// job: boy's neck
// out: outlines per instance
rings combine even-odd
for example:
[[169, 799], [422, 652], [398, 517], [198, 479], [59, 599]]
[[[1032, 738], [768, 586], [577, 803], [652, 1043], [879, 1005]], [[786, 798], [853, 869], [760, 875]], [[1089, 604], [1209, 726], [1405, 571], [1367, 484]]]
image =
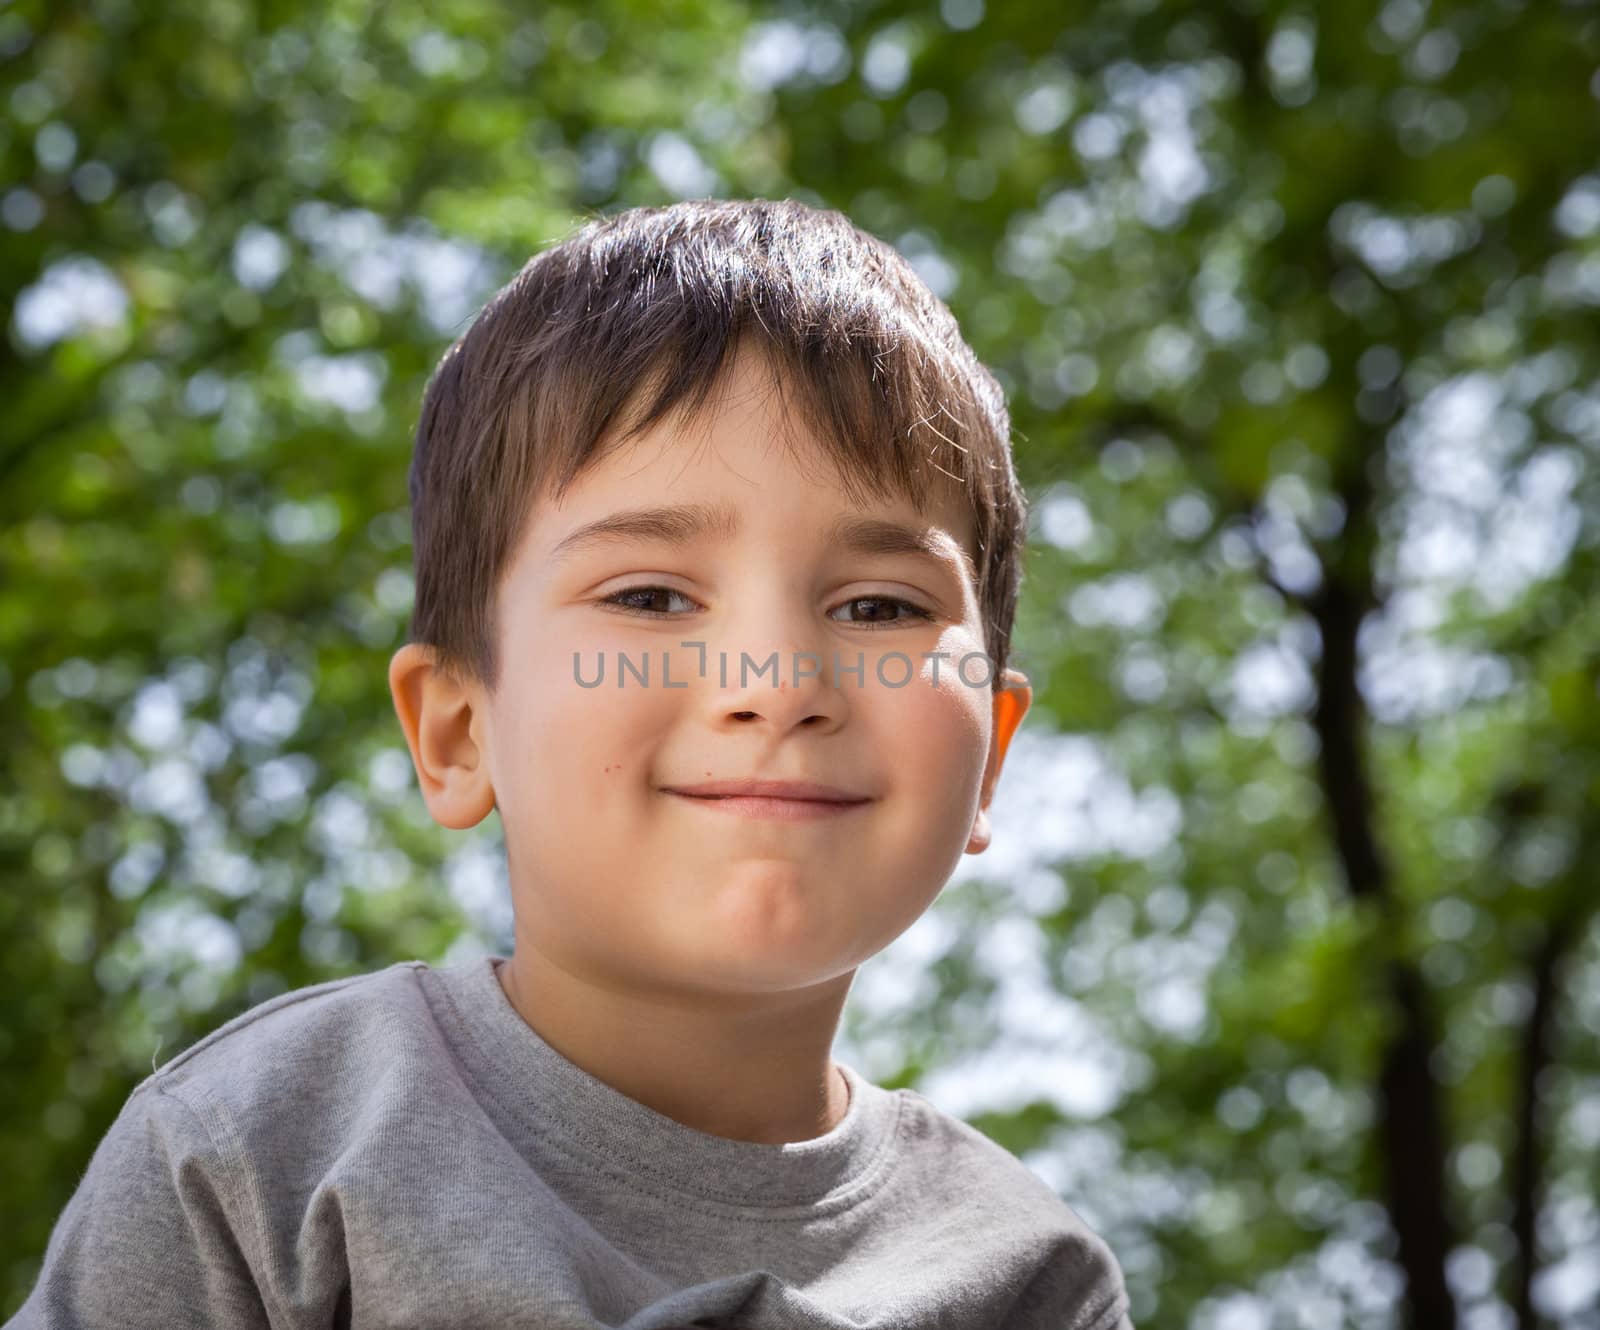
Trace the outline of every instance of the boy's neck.
[[792, 1002], [767, 1001], [755, 1010], [724, 1001], [719, 1010], [703, 1006], [665, 1004], [655, 998], [584, 982], [525, 945], [495, 967], [500, 985], [512, 1007], [539, 1036], [566, 1059], [611, 1088], [685, 1126], [717, 1137], [773, 1145], [812, 1139], [834, 1130], [849, 1107], [849, 1089], [830, 1052], [854, 971], [795, 996]]

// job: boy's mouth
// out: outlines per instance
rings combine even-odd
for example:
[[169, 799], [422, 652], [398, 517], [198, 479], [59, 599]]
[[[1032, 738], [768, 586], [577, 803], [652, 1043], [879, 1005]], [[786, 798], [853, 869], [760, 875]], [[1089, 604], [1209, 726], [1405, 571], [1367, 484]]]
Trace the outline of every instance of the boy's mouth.
[[665, 787], [665, 791], [717, 811], [790, 820], [804, 820], [840, 815], [871, 803], [871, 797], [838, 787], [814, 782], [743, 779], [705, 782], [677, 787]]

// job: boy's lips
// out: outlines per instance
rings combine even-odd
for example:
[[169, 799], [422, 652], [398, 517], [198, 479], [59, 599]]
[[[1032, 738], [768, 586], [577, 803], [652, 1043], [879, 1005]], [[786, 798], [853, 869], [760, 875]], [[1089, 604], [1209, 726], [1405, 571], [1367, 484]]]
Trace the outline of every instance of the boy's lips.
[[664, 788], [664, 792], [675, 795], [713, 813], [790, 821], [806, 821], [836, 817], [867, 806], [873, 798], [839, 787], [817, 782], [749, 779], [710, 781]]
[[734, 779], [664, 787], [667, 792], [707, 800], [730, 799], [757, 801], [783, 801], [828, 804], [845, 806], [869, 802], [871, 797], [846, 789], [817, 782], [750, 779]]

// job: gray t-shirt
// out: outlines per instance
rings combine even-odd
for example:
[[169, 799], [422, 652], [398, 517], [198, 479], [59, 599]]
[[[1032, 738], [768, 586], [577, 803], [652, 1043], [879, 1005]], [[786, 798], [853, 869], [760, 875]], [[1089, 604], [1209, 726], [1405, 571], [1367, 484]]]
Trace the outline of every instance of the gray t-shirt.
[[846, 1116], [825, 1136], [782, 1146], [729, 1140], [692, 1130], [612, 1089], [557, 1053], [514, 1010], [497, 981], [494, 956], [436, 970], [417, 960], [287, 993], [254, 1007], [176, 1056], [134, 1089], [54, 1228], [38, 1282], [11, 1327], [536, 1327], [540, 1330], [688, 1330], [691, 1325], [736, 1330], [1131, 1330], [1122, 1274], [1107, 1244], [1015, 1156], [911, 1090], [885, 1091], [841, 1063], [851, 1095]]

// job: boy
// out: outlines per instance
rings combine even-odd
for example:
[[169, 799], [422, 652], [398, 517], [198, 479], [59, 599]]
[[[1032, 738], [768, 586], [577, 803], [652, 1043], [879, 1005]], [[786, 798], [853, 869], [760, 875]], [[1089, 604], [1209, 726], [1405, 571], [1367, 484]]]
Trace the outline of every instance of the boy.
[[1006, 666], [1025, 518], [1001, 395], [941, 304], [892, 250], [833, 214], [790, 202], [697, 202], [600, 219], [528, 263], [444, 357], [425, 395], [411, 475], [417, 594], [410, 641], [391, 660], [389, 682], [429, 811], [442, 825], [465, 829], [500, 811], [516, 919], [513, 954], [435, 970], [418, 960], [283, 995], [246, 1012], [168, 1063], [135, 1090], [55, 1228], [39, 1282], [17, 1326], [368, 1326], [791, 1330], [876, 1326], [1030, 1330], [1130, 1330], [1121, 1273], [1106, 1244], [1014, 1156], [911, 1091], [885, 1092], [828, 1053], [854, 973], [930, 906], [958, 859], [989, 844], [989, 806], [1007, 746], [1032, 698], [1026, 679]]

